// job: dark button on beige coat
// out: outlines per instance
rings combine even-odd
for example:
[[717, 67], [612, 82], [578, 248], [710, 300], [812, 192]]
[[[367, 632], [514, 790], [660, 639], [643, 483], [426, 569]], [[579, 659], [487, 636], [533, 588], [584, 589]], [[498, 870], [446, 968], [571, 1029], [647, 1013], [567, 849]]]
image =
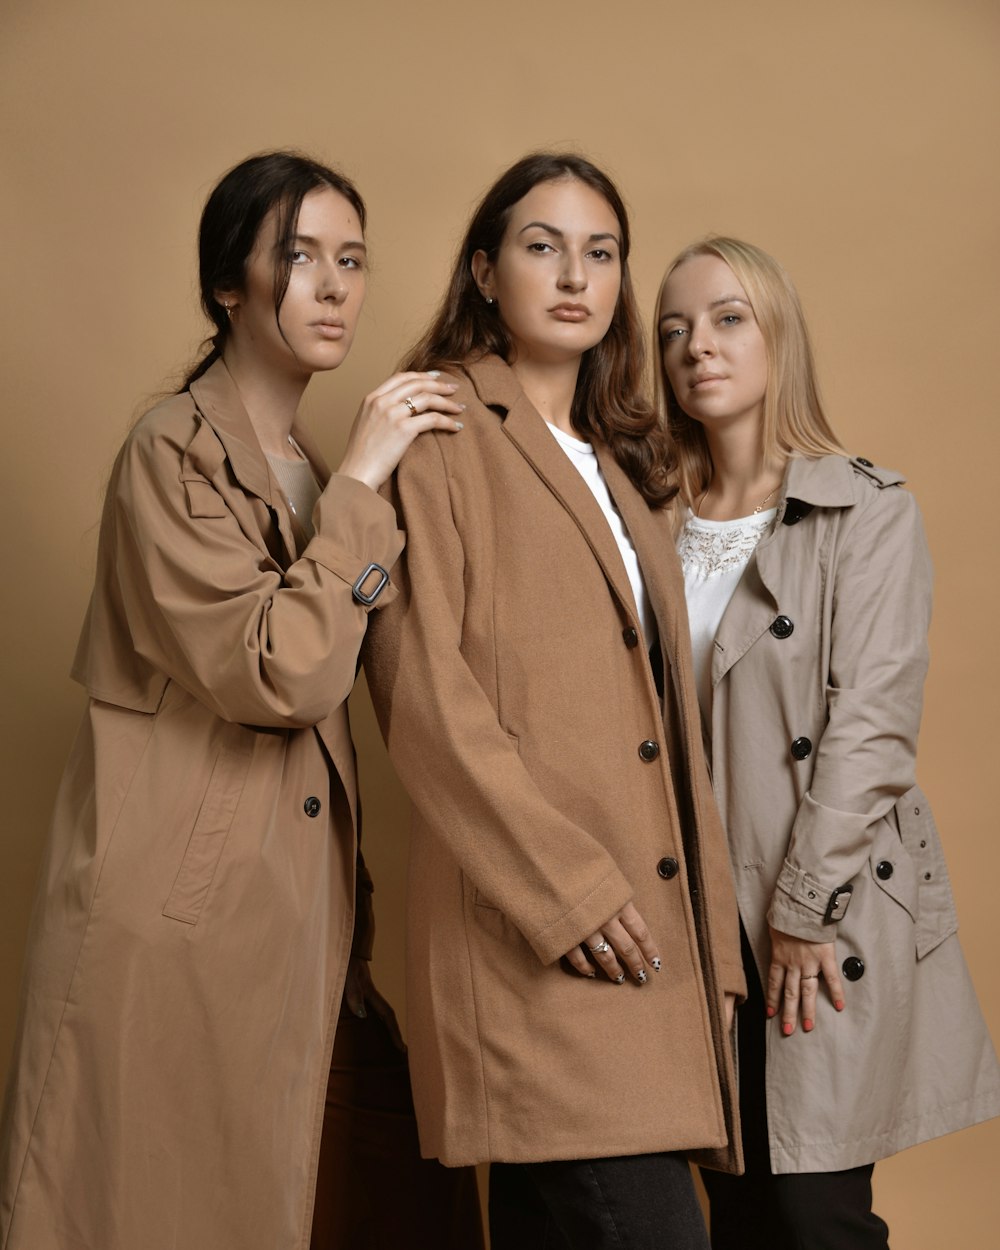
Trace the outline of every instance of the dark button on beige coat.
[[[60, 789], [30, 940], [20, 1028], [4, 1118], [0, 1167], [0, 1242], [6, 1250], [280, 1250], [307, 1247], [329, 1059], [355, 920], [355, 765], [344, 701], [352, 686], [367, 613], [352, 597], [351, 584], [371, 560], [390, 568], [403, 545], [391, 506], [359, 482], [334, 475], [316, 505], [315, 536], [299, 554], [291, 517], [224, 366], [217, 363], [199, 382], [146, 415], [127, 438], [111, 478], [102, 525], [96, 584], [74, 671], [91, 698]], [[294, 430], [322, 482], [328, 477], [305, 430]], [[369, 936], [363, 911], [356, 936], [361, 954]]]
[[[927, 800], [915, 786], [915, 755], [927, 658], [932, 573], [918, 510], [898, 475], [838, 456], [791, 460], [774, 529], [761, 540], [719, 626], [713, 659], [712, 746], [714, 785], [730, 841], [740, 910], [763, 979], [770, 954], [766, 924], [808, 940], [837, 942], [838, 960], [862, 975], [846, 985], [847, 1010], [839, 1017], [821, 993], [817, 1030], [784, 1038], [770, 1025], [767, 1040], [767, 1105], [772, 1169], [777, 1172], [829, 1171], [857, 1166], [1000, 1112], [1000, 1074], [959, 946], [956, 916], [938, 836]], [[853, 889], [842, 920], [825, 919], [832, 893], [845, 884]], [[809, 740], [811, 751], [792, 749], [800, 738]]]
[[[598, 503], [504, 363], [493, 357], [470, 367], [456, 397], [468, 405], [460, 435], [420, 439], [398, 470], [393, 495], [407, 538], [408, 559], [399, 575], [400, 597], [372, 622], [364, 654], [368, 679], [392, 758], [414, 801], [408, 936], [408, 1010], [411, 1069], [423, 1151], [452, 1165], [488, 1160], [527, 1161], [702, 1149], [704, 1160], [731, 1167], [731, 1049], [723, 1019], [723, 991], [744, 991], [730, 865], [707, 777], [690, 658], [683, 584], [666, 514], [649, 508], [605, 448], [596, 447], [603, 472], [635, 546], [656, 617], [665, 665], [668, 715], [664, 721], [622, 557]], [[616, 913], [631, 898], [658, 939], [665, 967], [643, 987], [588, 980], [565, 971], [558, 959]]]

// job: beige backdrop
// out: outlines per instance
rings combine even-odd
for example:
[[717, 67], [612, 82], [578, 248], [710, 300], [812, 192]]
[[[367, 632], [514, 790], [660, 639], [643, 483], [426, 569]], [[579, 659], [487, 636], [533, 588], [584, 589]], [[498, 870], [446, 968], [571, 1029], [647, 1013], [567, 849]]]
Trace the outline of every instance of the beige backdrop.
[[[375, 270], [357, 347], [340, 374], [316, 380], [306, 403], [332, 461], [361, 396], [385, 376], [432, 310], [469, 208], [494, 175], [529, 148], [578, 146], [618, 177], [634, 212], [636, 280], [647, 313], [666, 258], [707, 229], [738, 233], [775, 252], [795, 275], [812, 322], [828, 406], [849, 449], [906, 472], [924, 510], [939, 577], [920, 777], [933, 799], [946, 841], [967, 952], [994, 1034], [1000, 1036], [995, 920], [1000, 851], [991, 799], [998, 755], [996, 613], [997, 317], [997, 59], [1000, 10], [994, 0], [711, 0], [457, 2], [173, 0], [158, 7], [106, 0], [6, 0], [0, 15], [4, 161], [0, 224], [5, 246], [3, 519], [7, 565], [3, 649], [3, 840], [0, 873], [0, 1072], [9, 1058], [24, 932], [52, 798], [83, 700], [66, 675], [90, 583], [102, 485], [128, 421], [193, 355], [203, 329], [195, 305], [194, 238], [199, 207], [217, 175], [251, 151], [294, 144], [339, 164], [358, 181], [370, 204]], [[902, 1250], [994, 1246], [1000, 1215], [1000, 1122], [918, 1148], [878, 1168], [877, 1202]], [[365, 777], [367, 852], [378, 882], [378, 978], [401, 1008], [406, 809], [360, 692], [355, 729]]]

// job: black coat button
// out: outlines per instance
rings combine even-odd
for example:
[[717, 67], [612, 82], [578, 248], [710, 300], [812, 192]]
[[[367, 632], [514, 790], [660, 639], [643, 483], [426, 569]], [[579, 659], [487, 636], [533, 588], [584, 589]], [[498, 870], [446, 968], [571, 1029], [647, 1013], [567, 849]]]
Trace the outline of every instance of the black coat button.
[[786, 639], [794, 632], [794, 624], [791, 619], [784, 615], [778, 615], [770, 626], [770, 633], [777, 639]]
[[662, 857], [657, 865], [657, 871], [660, 876], [667, 880], [673, 879], [679, 871], [679, 865], [677, 860], [672, 857]]
[[639, 636], [637, 630], [632, 627], [628, 627], [623, 630], [622, 637], [627, 648], [634, 649], [639, 644]]
[[314, 818], [318, 816], [321, 810], [322, 805], [319, 799], [314, 796], [310, 796], [305, 801], [303, 805], [304, 810], [307, 816]]
[[894, 872], [894, 866], [890, 861], [882, 860], [877, 863], [876, 868], [876, 873], [879, 879], [884, 881], [890, 879]]
[[863, 457], [858, 456], [856, 460], [858, 464], [866, 468], [874, 468], [873, 463], [869, 460]]
[[638, 749], [639, 757], [646, 762], [652, 762], [658, 757], [660, 748], [658, 744], [652, 740], [644, 740], [640, 745]]
[[863, 976], [865, 972], [865, 966], [863, 960], [856, 956], [850, 956], [842, 963], [842, 971], [844, 976], [850, 981], [854, 982], [860, 980]]
[[790, 750], [793, 758], [798, 761], [802, 761], [809, 757], [812, 751], [812, 745], [811, 740], [807, 737], [802, 736], [795, 739], [791, 744]]

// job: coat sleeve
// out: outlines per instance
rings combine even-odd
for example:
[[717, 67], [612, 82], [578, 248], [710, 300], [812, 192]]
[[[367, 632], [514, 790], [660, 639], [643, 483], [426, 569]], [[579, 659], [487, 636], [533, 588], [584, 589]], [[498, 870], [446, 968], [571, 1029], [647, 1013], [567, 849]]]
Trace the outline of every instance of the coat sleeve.
[[831, 893], [853, 879], [867, 862], [877, 823], [914, 783], [915, 756], [927, 664], [932, 580], [930, 558], [917, 505], [912, 495], [897, 486], [867, 488], [871, 493], [852, 508], [830, 559], [833, 601], [826, 725], [819, 741], [812, 783], [798, 810], [768, 918], [776, 929], [808, 940], [831, 941], [836, 931], [824, 918]]
[[[300, 727], [316, 724], [344, 701], [354, 684], [359, 649], [368, 619], [366, 608], [353, 598], [352, 583], [371, 561], [391, 569], [403, 545], [391, 506], [363, 483], [333, 474], [314, 510], [315, 535], [298, 559], [283, 571], [258, 533], [249, 534], [250, 501], [230, 479], [224, 458], [219, 462], [219, 476], [202, 476], [190, 467], [187, 442], [173, 425], [141, 423], [124, 445], [110, 483], [102, 545], [106, 568], [98, 574], [113, 588], [107, 593], [136, 653], [152, 667], [177, 682], [224, 720], [259, 726]], [[104, 692], [87, 682], [96, 698], [114, 698], [114, 691]], [[103, 622], [91, 619], [89, 630], [100, 630]], [[202, 425], [205, 438], [216, 437]]]
[[463, 545], [451, 508], [448, 478], [437, 436], [425, 435], [407, 452], [390, 489], [407, 535], [407, 558], [399, 578], [400, 596], [373, 620], [363, 651], [367, 681], [393, 764], [425, 821], [447, 845], [469, 882], [519, 929], [544, 964], [554, 962], [617, 913], [633, 895], [630, 886], [602, 844], [549, 803], [525, 767], [462, 653], [465, 580], [478, 574], [466, 566]]

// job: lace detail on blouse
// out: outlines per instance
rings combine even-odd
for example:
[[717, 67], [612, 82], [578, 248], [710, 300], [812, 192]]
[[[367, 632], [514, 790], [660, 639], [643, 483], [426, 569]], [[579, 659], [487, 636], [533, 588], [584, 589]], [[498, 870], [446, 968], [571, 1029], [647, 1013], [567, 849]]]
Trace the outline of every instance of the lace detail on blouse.
[[677, 543], [677, 550], [685, 571], [696, 571], [703, 577], [708, 577], [746, 566], [760, 539], [773, 523], [776, 510], [771, 509], [758, 515], [724, 523], [704, 522], [690, 514], [686, 520]]

